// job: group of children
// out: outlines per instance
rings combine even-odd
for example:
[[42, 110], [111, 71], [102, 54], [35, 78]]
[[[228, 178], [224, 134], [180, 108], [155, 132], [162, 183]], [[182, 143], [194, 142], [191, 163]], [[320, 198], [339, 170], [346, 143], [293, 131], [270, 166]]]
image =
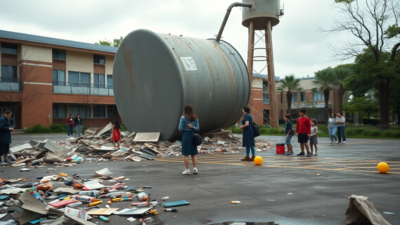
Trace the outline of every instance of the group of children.
[[[294, 132], [293, 127], [291, 121], [291, 117], [289, 114], [285, 115], [284, 119], [286, 123], [285, 127], [285, 131], [286, 139], [285, 143], [287, 146], [288, 151], [284, 154], [289, 156], [294, 154], [291, 142], [291, 140], [295, 133], [298, 138], [298, 142], [300, 143], [301, 151], [297, 156], [301, 156], [305, 155], [304, 148], [306, 148], [307, 152], [307, 157], [311, 157], [312, 155], [316, 156], [318, 155], [317, 151], [317, 147], [318, 143], [317, 138], [318, 129], [317, 124], [317, 120], [314, 119], [310, 120], [306, 115], [306, 110], [302, 108], [299, 112], [299, 116], [300, 116], [297, 120], [296, 128], [296, 132]], [[310, 144], [307, 144], [309, 140]], [[311, 147], [311, 152], [309, 151]], [[314, 150], [315, 148], [315, 154]]]

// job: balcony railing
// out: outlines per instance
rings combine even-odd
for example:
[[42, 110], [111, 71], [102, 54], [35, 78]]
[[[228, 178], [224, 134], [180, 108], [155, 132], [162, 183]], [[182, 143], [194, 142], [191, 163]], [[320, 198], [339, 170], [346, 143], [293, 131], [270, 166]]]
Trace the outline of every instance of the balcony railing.
[[17, 92], [21, 91], [21, 88], [20, 81], [18, 78], [0, 77], [0, 91], [4, 91]]
[[64, 94], [86, 95], [91, 95], [110, 96], [114, 96], [114, 91], [113, 93], [112, 85], [96, 84], [82, 83], [54, 81], [53, 84], [53, 93]]

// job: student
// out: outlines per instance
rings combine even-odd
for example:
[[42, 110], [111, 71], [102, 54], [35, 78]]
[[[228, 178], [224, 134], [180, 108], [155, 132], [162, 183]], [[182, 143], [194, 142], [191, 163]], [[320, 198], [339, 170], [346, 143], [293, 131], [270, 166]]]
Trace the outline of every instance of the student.
[[120, 139], [121, 141], [120, 132], [120, 125], [118, 120], [116, 120], [115, 119], [114, 124], [112, 128], [112, 136], [111, 140], [113, 141], [114, 148], [116, 148], [116, 142], [117, 144], [117, 149], [120, 149]]
[[74, 118], [74, 122], [76, 127], [75, 133], [75, 137], [80, 137], [81, 130], [82, 120], [83, 119], [81, 119], [79, 114], [77, 114], [75, 120]]
[[294, 134], [294, 132], [291, 121], [291, 116], [288, 114], [286, 114], [284, 118], [285, 122], [286, 122], [285, 127], [285, 136], [286, 134], [285, 144], [287, 145], [288, 151], [284, 154], [287, 155], [293, 155], [292, 144], [291, 145], [291, 140]]
[[[240, 161], [254, 161], [255, 157], [255, 145], [253, 127], [253, 118], [250, 113], [250, 108], [246, 106], [244, 106], [242, 111], [244, 115], [244, 119], [241, 122], [242, 126], [239, 128], [243, 130], [243, 132], [242, 139], [243, 137], [242, 146], [246, 148], [246, 156]], [[248, 157], [250, 156], [250, 151], [251, 149], [252, 157]]]
[[313, 147], [315, 148], [315, 152], [314, 156], [317, 156], [317, 147], [318, 143], [317, 139], [318, 127], [315, 125], [317, 125], [317, 121], [316, 119], [312, 119], [311, 122], [311, 129], [310, 140], [311, 154], [313, 154]]
[[300, 143], [301, 151], [297, 156], [301, 156], [305, 155], [304, 151], [304, 147], [306, 148], [307, 152], [307, 157], [310, 157], [311, 155], [309, 148], [308, 141], [311, 129], [311, 122], [309, 118], [305, 116], [306, 111], [305, 109], [301, 109], [299, 112], [299, 116], [301, 116], [297, 119], [296, 130], [296, 135], [298, 138], [298, 142]]
[[336, 118], [335, 113], [331, 113], [331, 117], [329, 118], [328, 123], [330, 139], [331, 140], [330, 143], [333, 143], [335, 140], [337, 144], [337, 139], [336, 135], [337, 129]]
[[184, 106], [184, 111], [183, 115], [180, 119], [180, 122], [178, 127], [179, 131], [183, 131], [182, 134], [182, 154], [184, 157], [184, 161], [186, 168], [182, 173], [184, 175], [190, 175], [189, 160], [189, 155], [191, 156], [193, 165], [193, 174], [198, 174], [197, 163], [197, 156], [198, 152], [197, 147], [193, 141], [194, 135], [194, 131], [199, 131], [199, 124], [197, 115], [195, 115], [193, 107], [189, 105]]
[[0, 119], [0, 151], [1, 161], [0, 163], [6, 163], [10, 164], [14, 163], [8, 160], [8, 155], [10, 151], [11, 136], [11, 132], [14, 132], [14, 130], [11, 126], [9, 119], [10, 119], [12, 115], [12, 111], [7, 109], [8, 110], [5, 110], [3, 115]]
[[71, 114], [67, 120], [68, 128], [68, 137], [72, 136], [70, 137], [72, 137], [73, 133], [74, 122], [72, 114]]
[[338, 143], [341, 143], [341, 139], [343, 136], [343, 143], [346, 143], [345, 130], [345, 116], [344, 118], [341, 112], [338, 112], [337, 114], [336, 125], [337, 123], [338, 135]]

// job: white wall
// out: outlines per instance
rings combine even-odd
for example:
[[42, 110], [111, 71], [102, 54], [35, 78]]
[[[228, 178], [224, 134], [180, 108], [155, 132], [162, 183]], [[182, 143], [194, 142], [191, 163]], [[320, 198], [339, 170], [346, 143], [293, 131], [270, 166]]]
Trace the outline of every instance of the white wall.
[[26, 45], [21, 45], [21, 49], [19, 57], [19, 59], [26, 60], [42, 62], [47, 62], [52, 63], [52, 49], [50, 48], [39, 47]]
[[91, 73], [91, 83], [93, 83], [93, 75], [94, 71], [93, 58], [93, 54], [78, 52], [70, 51], [66, 51], [66, 80], [68, 83], [68, 71], [81, 72]]

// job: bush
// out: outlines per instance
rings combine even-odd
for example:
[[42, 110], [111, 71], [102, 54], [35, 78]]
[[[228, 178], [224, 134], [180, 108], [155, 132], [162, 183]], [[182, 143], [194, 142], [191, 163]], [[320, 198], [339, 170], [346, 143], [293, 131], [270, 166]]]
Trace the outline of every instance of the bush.
[[121, 125], [121, 126], [120, 130], [123, 131], [128, 131], [128, 130], [125, 125]]
[[57, 124], [53, 124], [49, 127], [51, 131], [51, 132], [56, 133], [67, 133], [68, 131], [67, 125], [68, 127], [68, 125]]
[[361, 134], [365, 136], [372, 136], [373, 130], [368, 129], [364, 129], [362, 133]]
[[348, 136], [353, 136], [357, 134], [355, 131], [355, 129], [345, 129], [345, 135]]
[[400, 131], [391, 130], [387, 130], [386, 132], [385, 130], [385, 134], [387, 137], [400, 138]]
[[34, 125], [33, 127], [29, 128], [24, 131], [26, 133], [50, 133], [52, 132], [50, 128], [44, 126], [39, 124]]

